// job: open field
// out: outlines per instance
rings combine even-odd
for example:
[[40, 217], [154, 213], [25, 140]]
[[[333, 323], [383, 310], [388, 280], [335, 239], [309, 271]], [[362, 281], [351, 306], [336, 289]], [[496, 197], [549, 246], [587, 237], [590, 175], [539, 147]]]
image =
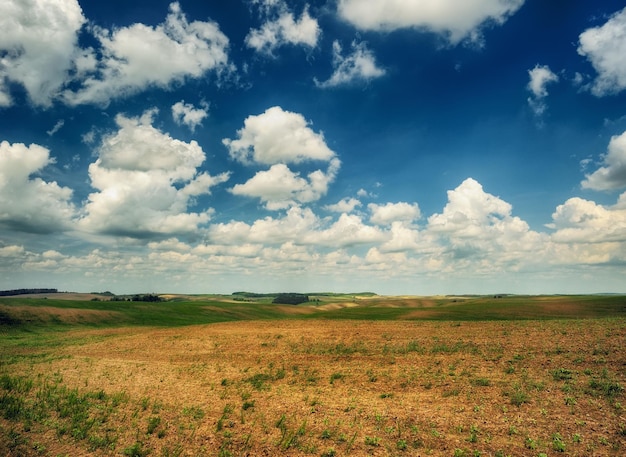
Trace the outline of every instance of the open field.
[[135, 456], [352, 455], [460, 456], [621, 455], [626, 454], [626, 350], [626, 298], [615, 296], [545, 297], [397, 297], [321, 295], [308, 305], [290, 306], [271, 305], [266, 298], [244, 302], [216, 296], [158, 303], [61, 300], [57, 298], [0, 298], [0, 455], [32, 456], [119, 455]]

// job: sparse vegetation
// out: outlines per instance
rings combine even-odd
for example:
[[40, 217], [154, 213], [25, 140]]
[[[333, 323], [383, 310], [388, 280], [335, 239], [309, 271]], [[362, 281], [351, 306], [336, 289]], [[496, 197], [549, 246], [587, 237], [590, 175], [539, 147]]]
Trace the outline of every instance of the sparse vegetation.
[[[296, 454], [301, 455], [496, 455], [587, 454], [620, 455], [626, 451], [626, 424], [623, 413], [626, 357], [622, 347], [626, 332], [624, 306], [614, 296], [606, 299], [573, 297], [577, 310], [588, 319], [554, 319], [548, 304], [562, 299], [499, 297], [500, 309], [477, 297], [424, 302], [386, 302], [379, 296], [356, 299], [351, 296], [312, 295], [313, 303], [295, 308], [274, 306], [269, 297], [244, 297], [252, 302], [214, 300], [151, 302], [76, 302], [51, 299], [0, 299], [0, 332], [0, 455], [66, 455], [68, 447], [81, 454], [143, 456]], [[567, 310], [560, 301], [559, 318]], [[474, 313], [484, 311], [482, 321]]]

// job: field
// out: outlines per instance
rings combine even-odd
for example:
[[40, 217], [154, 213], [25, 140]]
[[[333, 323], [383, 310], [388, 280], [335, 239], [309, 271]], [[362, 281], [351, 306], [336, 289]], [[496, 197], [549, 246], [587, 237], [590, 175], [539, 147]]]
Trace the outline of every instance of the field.
[[268, 297], [214, 296], [169, 296], [170, 301], [155, 303], [94, 301], [57, 294], [46, 297], [0, 298], [0, 455], [19, 456], [264, 456], [282, 455], [301, 456], [555, 456], [626, 455], [626, 349], [626, 296], [476, 297], [382, 297], [364, 294], [311, 296], [311, 303], [295, 306], [273, 305]]

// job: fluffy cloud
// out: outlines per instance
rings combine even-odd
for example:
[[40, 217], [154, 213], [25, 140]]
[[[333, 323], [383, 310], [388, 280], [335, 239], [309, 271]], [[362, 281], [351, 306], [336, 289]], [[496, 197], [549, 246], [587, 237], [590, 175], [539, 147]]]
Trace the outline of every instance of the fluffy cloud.
[[1, 58], [0, 71], [0, 106], [8, 106], [12, 104], [7, 82], [19, 83], [24, 87], [32, 103], [42, 106], [49, 106], [65, 82], [69, 71], [77, 54], [77, 33], [86, 21], [77, 0], [5, 0], [0, 3], [0, 54]]
[[616, 93], [626, 88], [626, 61], [623, 57], [626, 53], [626, 8], [614, 14], [604, 25], [585, 30], [579, 37], [578, 53], [589, 60], [598, 74], [591, 88], [594, 95], [601, 96]]
[[231, 190], [232, 194], [252, 197], [256, 197], [266, 204], [267, 209], [274, 210], [284, 209], [290, 206], [300, 203], [309, 203], [317, 200], [327, 193], [329, 184], [334, 181], [339, 167], [339, 159], [332, 159], [326, 172], [319, 170], [309, 173], [306, 179], [293, 172], [284, 164], [275, 164], [268, 170], [259, 172], [245, 183], [235, 185]]
[[232, 158], [243, 163], [255, 163], [269, 165], [280, 163], [298, 163], [314, 160], [328, 161], [335, 157], [335, 153], [327, 147], [322, 133], [316, 133], [309, 128], [309, 124], [301, 114], [283, 110], [280, 106], [276, 106], [268, 109], [260, 115], [252, 115], [245, 119], [244, 128], [237, 131], [238, 139], [224, 139], [222, 144], [226, 145]]
[[327, 205], [323, 208], [331, 212], [344, 213], [350, 213], [354, 211], [356, 207], [361, 206], [361, 202], [354, 198], [344, 198], [335, 204]]
[[526, 88], [533, 94], [528, 99], [529, 104], [536, 116], [542, 116], [547, 107], [544, 99], [548, 96], [547, 85], [551, 83], [558, 82], [559, 79], [557, 75], [551, 71], [547, 65], [542, 66], [536, 65], [533, 69], [528, 71], [530, 80]]
[[179, 101], [172, 106], [172, 116], [175, 122], [179, 125], [186, 125], [193, 132], [197, 126], [201, 124], [204, 119], [208, 116], [208, 103], [203, 103], [201, 108], [195, 108], [192, 104], [188, 104], [183, 101]]
[[213, 177], [206, 173], [197, 173], [197, 168], [205, 159], [205, 154], [195, 141], [187, 143], [174, 139], [154, 128], [152, 122], [155, 111], [147, 111], [141, 118], [127, 118], [119, 114], [116, 119], [119, 129], [116, 133], [104, 138], [99, 151], [99, 158], [88, 167], [91, 183], [97, 192], [90, 194], [80, 226], [86, 231], [139, 238], [191, 233], [210, 219], [211, 209], [198, 213], [186, 212], [191, 198], [204, 194], [209, 194], [211, 187], [228, 180], [228, 173]]
[[604, 165], [590, 175], [586, 175], [586, 179], [582, 183], [582, 187], [597, 190], [613, 190], [626, 187], [626, 131], [618, 136], [613, 136], [609, 142], [607, 154], [603, 158]]
[[608, 208], [591, 201], [575, 197], [568, 200], [563, 204], [558, 206], [552, 216], [553, 222], [550, 227], [557, 230], [553, 235], [554, 240], [561, 243], [575, 243], [626, 242], [626, 209], [617, 207], [613, 208]]
[[275, 19], [268, 19], [260, 29], [251, 29], [245, 39], [246, 46], [254, 49], [258, 52], [266, 53], [271, 55], [275, 49], [281, 46], [289, 44], [296, 45], [303, 45], [312, 48], [316, 46], [320, 33], [320, 29], [317, 20], [311, 17], [306, 6], [300, 18], [296, 20], [292, 12], [288, 11], [286, 4], [281, 1], [276, 2], [265, 2], [265, 15], [272, 15]]
[[320, 221], [310, 208], [293, 207], [286, 211], [286, 215], [281, 218], [268, 217], [257, 220], [252, 225], [238, 221], [226, 223], [214, 224], [209, 228], [209, 237], [212, 243], [227, 245], [258, 244], [269, 244], [276, 245], [303, 239], [311, 231], [319, 227]]
[[78, 90], [64, 92], [64, 98], [67, 103], [74, 105], [88, 103], [107, 104], [111, 99], [131, 95], [151, 86], [168, 88], [172, 83], [182, 81], [187, 77], [198, 78], [210, 70], [226, 68], [228, 61], [227, 50], [229, 42], [216, 23], [196, 21], [188, 22], [178, 3], [171, 3], [169, 13], [164, 23], [155, 27], [137, 24], [111, 31], [95, 28], [94, 33], [101, 46], [97, 53], [103, 57], [96, 59], [96, 52], [92, 49], [85, 50], [82, 55], [82, 66], [75, 68]]
[[371, 213], [370, 221], [379, 225], [388, 225], [394, 222], [412, 222], [416, 220], [420, 217], [420, 210], [417, 204], [411, 204], [404, 202], [397, 203], [389, 203], [382, 205], [372, 203], [367, 206]]
[[421, 28], [445, 35], [451, 43], [455, 44], [465, 38], [477, 39], [480, 27], [489, 22], [500, 24], [504, 23], [508, 17], [516, 12], [523, 4], [525, 0], [475, 0], [459, 2], [454, 0], [339, 0], [338, 11], [340, 16], [358, 28], [364, 30], [386, 31], [410, 27]]
[[[259, 171], [256, 175], [243, 184], [237, 184], [232, 190], [233, 194], [260, 198], [269, 210], [283, 209], [294, 204], [316, 201], [327, 192], [329, 184], [334, 181], [340, 166], [340, 161], [325, 143], [323, 135], [310, 129], [306, 120], [301, 114], [285, 111], [279, 107], [272, 107], [260, 115], [250, 116], [244, 121], [244, 128], [237, 131], [239, 139], [224, 139], [223, 143], [228, 147], [231, 158], [246, 164], [272, 165], [268, 170]], [[306, 179], [290, 169], [287, 164], [297, 165], [314, 161], [329, 162], [326, 171], [318, 169], [308, 173]]]
[[453, 259], [479, 261], [487, 256], [493, 257], [488, 263], [496, 265], [500, 262], [516, 262], [527, 258], [529, 252], [537, 251], [545, 240], [539, 233], [530, 231], [528, 224], [519, 218], [511, 215], [512, 206], [499, 198], [485, 192], [479, 182], [469, 177], [455, 189], [448, 192], [448, 202], [441, 213], [429, 216], [427, 231], [438, 239], [439, 244], [447, 248], [447, 254]]
[[31, 178], [32, 175], [42, 170], [48, 165], [54, 162], [46, 148], [35, 144], [28, 146], [19, 143], [13, 144], [3, 141], [0, 145], [0, 224], [15, 230], [37, 233], [49, 233], [68, 229], [75, 210], [71, 202], [72, 190], [68, 188], [59, 186], [56, 182], [47, 182], [39, 178]]
[[381, 77], [385, 74], [385, 70], [378, 67], [375, 60], [373, 53], [367, 48], [365, 43], [360, 43], [352, 42], [352, 48], [353, 52], [349, 55], [344, 57], [342, 54], [342, 49], [339, 41], [333, 41], [333, 64], [334, 70], [332, 75], [327, 81], [321, 82], [315, 81], [317, 86], [324, 88], [345, 85], [358, 81], [369, 81], [375, 78]]

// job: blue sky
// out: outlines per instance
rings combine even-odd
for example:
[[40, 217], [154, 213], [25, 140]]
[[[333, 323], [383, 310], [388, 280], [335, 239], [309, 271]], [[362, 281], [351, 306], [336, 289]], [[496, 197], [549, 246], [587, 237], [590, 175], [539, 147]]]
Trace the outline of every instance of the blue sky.
[[346, 0], [328, 1], [248, 0], [222, 2], [7, 0], [0, 9], [0, 288], [49, 287], [75, 291], [226, 293], [234, 291], [372, 291], [385, 294], [530, 293], [626, 292], [626, 31], [626, 3], [607, 1], [476, 0], [461, 3], [450, 0]]

